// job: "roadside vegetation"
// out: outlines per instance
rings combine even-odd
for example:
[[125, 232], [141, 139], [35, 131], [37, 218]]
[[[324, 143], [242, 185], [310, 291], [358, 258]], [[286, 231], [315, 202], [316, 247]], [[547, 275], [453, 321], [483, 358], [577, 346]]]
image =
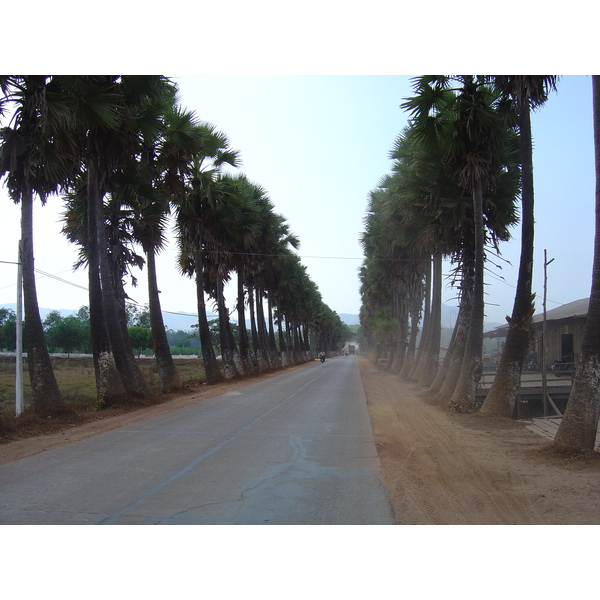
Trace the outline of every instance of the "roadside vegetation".
[[[25, 411], [19, 417], [15, 417], [15, 357], [3, 355], [0, 359], [0, 444], [23, 438], [51, 433], [83, 423], [124, 413], [170, 400], [174, 395], [161, 393], [157, 367], [153, 359], [138, 359], [138, 365], [152, 393], [147, 397], [107, 409], [99, 409], [96, 400], [97, 396], [93, 357], [72, 357], [52, 356], [52, 366], [65, 403], [64, 409], [59, 413], [52, 415], [40, 415], [33, 410], [31, 404], [32, 395], [30, 381], [25, 377], [24, 388]], [[206, 381], [201, 359], [197, 357], [177, 359], [177, 369], [183, 383], [181, 392], [192, 392], [202, 386]]]

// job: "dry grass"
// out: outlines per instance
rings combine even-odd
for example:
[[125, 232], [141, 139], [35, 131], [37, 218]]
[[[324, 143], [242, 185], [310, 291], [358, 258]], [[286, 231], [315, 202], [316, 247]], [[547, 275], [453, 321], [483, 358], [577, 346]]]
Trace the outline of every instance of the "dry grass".
[[[0, 443], [31, 436], [49, 434], [62, 429], [84, 423], [91, 420], [122, 414], [143, 407], [165, 402], [172, 397], [160, 393], [156, 362], [151, 359], [139, 359], [138, 364], [153, 393], [152, 397], [142, 400], [131, 400], [121, 405], [99, 411], [96, 402], [96, 391], [93, 362], [93, 358], [65, 358], [57, 357], [53, 358], [53, 366], [58, 385], [67, 407], [62, 414], [49, 417], [41, 417], [35, 414], [31, 408], [31, 392], [26, 365], [24, 369], [24, 414], [15, 418], [15, 363], [12, 357], [0, 357]], [[205, 380], [204, 370], [198, 358], [176, 359], [176, 365], [185, 388], [189, 391], [202, 384]]]

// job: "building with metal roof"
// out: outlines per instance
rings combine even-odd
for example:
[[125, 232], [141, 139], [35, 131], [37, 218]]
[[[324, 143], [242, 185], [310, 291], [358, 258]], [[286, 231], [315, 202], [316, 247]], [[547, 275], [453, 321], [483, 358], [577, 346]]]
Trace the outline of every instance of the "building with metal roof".
[[[546, 311], [546, 365], [554, 362], [577, 363], [580, 355], [583, 335], [589, 302], [589, 298], [583, 298], [563, 305], [557, 308]], [[542, 311], [535, 314], [532, 319], [534, 327], [534, 337], [532, 350], [536, 355], [538, 363], [542, 363], [542, 335], [544, 315]], [[483, 338], [506, 338], [509, 326], [507, 324], [485, 333]]]

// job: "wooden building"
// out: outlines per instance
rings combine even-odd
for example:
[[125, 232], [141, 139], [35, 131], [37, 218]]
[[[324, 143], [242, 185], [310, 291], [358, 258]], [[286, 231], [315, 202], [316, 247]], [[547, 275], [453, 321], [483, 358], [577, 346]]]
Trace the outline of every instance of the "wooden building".
[[[584, 298], [546, 311], [546, 364], [551, 365], [558, 362], [570, 364], [572, 369], [577, 364], [580, 356], [584, 329], [588, 310], [589, 298]], [[533, 361], [534, 354], [538, 365], [542, 364], [542, 350], [543, 312], [533, 315], [534, 337], [531, 357]], [[484, 334], [484, 338], [506, 338], [508, 330], [508, 325], [504, 325]]]

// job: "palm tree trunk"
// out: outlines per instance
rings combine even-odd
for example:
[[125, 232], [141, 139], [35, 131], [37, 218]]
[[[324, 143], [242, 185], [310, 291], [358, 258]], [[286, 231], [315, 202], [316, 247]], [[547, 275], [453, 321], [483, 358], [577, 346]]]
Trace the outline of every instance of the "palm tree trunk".
[[261, 344], [256, 319], [255, 294], [254, 287], [249, 286], [248, 291], [250, 315], [252, 342], [253, 354], [254, 352], [255, 365], [260, 373], [268, 370], [269, 366], [264, 357], [261, 351]]
[[248, 375], [255, 373], [256, 370], [252, 358], [250, 344], [246, 325], [245, 312], [244, 273], [243, 267], [241, 265], [238, 270], [237, 281], [237, 302], [238, 324], [239, 349], [241, 357], [244, 373]]
[[294, 338], [295, 327], [294, 322], [286, 317], [286, 328], [285, 326], [286, 343], [288, 351], [288, 355], [292, 364], [299, 364], [299, 362], [296, 350], [295, 337]]
[[21, 197], [21, 257], [23, 280], [23, 300], [25, 316], [24, 330], [32, 397], [33, 408], [36, 413], [44, 415], [50, 415], [64, 409], [64, 403], [57, 384], [45, 339], [42, 321], [40, 317], [35, 280], [33, 242], [33, 195], [30, 189], [26, 189]]
[[465, 348], [459, 379], [450, 401], [450, 407], [454, 410], [461, 412], [468, 412], [474, 410], [477, 386], [482, 372], [483, 323], [484, 315], [484, 264], [483, 191], [481, 177], [474, 180], [473, 189], [474, 221], [474, 269], [473, 298]]
[[592, 451], [594, 447], [600, 411], [600, 76], [592, 75], [595, 164], [596, 187], [595, 192], [595, 235], [591, 293], [582, 343], [581, 360], [577, 368], [572, 389], [564, 416], [557, 432], [553, 445], [556, 448], [572, 451]]
[[[425, 275], [424, 306], [421, 337], [420, 338], [415, 359], [408, 377], [413, 380], [418, 381], [422, 370], [422, 359], [425, 349], [430, 338], [430, 319], [431, 313], [430, 309], [431, 295], [431, 261], [428, 261]], [[423, 305], [423, 297], [421, 301]]]
[[268, 330], [269, 352], [271, 359], [272, 364], [277, 367], [281, 367], [281, 359], [277, 352], [277, 346], [275, 338], [274, 327], [273, 314], [273, 310], [271, 298], [271, 294], [267, 295], [268, 319]]
[[455, 326], [454, 339], [454, 345], [450, 357], [446, 375], [442, 382], [438, 393], [440, 400], [449, 402], [455, 389], [460, 375], [462, 362], [464, 356], [469, 325], [471, 317], [472, 297], [472, 280], [470, 279], [463, 279], [463, 286], [461, 292], [461, 297], [458, 316]]
[[430, 320], [430, 330], [427, 350], [423, 358], [423, 367], [419, 381], [419, 385], [430, 387], [438, 372], [441, 334], [441, 315], [442, 293], [442, 257], [441, 253], [436, 253], [433, 258], [432, 293], [432, 300]]
[[234, 347], [232, 347], [229, 331], [229, 324], [228, 313], [224, 298], [223, 290], [224, 282], [218, 274], [217, 277], [216, 285], [219, 327], [219, 335], [221, 347], [222, 363], [226, 379], [238, 378], [240, 374], [234, 360]]
[[408, 377], [414, 363], [417, 341], [420, 309], [415, 306], [413, 301], [410, 311], [410, 317], [411, 321], [409, 338], [403, 365], [399, 375], [403, 379]]
[[100, 205], [97, 216], [97, 236], [99, 247], [98, 257], [99, 261], [101, 288], [103, 305], [110, 342], [116, 365], [126, 390], [130, 395], [138, 397], [148, 397], [150, 393], [149, 387], [135, 360], [132, 348], [126, 341], [123, 330], [123, 326], [119, 318], [119, 313], [117, 303], [117, 291], [114, 285], [108, 255], [102, 205]]
[[281, 361], [282, 367], [287, 367], [290, 363], [290, 361], [287, 350], [287, 345], [285, 340], [285, 336], [283, 330], [283, 325], [282, 323], [283, 319], [282, 315], [278, 311], [277, 324], [278, 336], [279, 344], [279, 348], [281, 356]]
[[408, 325], [408, 304], [405, 296], [402, 292], [402, 284], [394, 283], [394, 310], [392, 316], [398, 320], [398, 326], [396, 334], [395, 347], [393, 354], [393, 358], [391, 362], [390, 370], [398, 375], [402, 370], [404, 362], [409, 328]]
[[481, 408], [481, 413], [512, 416], [520, 384], [522, 369], [532, 335], [531, 325], [534, 308], [532, 290], [533, 261], [534, 253], [534, 196], [533, 173], [532, 142], [529, 105], [525, 103], [520, 109], [520, 145], [522, 168], [522, 208], [521, 253], [516, 292], [511, 319], [507, 317], [509, 328], [499, 366], [492, 385]]
[[297, 364], [301, 364], [305, 362], [305, 358], [304, 353], [302, 348], [301, 335], [301, 324], [295, 319], [293, 327], [293, 338], [294, 350]]
[[99, 216], [102, 212], [102, 195], [99, 187], [97, 166], [92, 158], [88, 165], [88, 209], [87, 213], [88, 225], [88, 266], [90, 327], [92, 350], [94, 361], [98, 402], [100, 407], [110, 406], [126, 397], [126, 391], [117, 368], [112, 350], [105, 317], [100, 276], [98, 225]]
[[200, 342], [207, 384], [211, 385], [222, 381], [223, 376], [214, 352], [206, 312], [203, 275], [203, 260], [201, 251], [195, 251], [196, 282], [199, 328]]
[[259, 347], [259, 355], [267, 366], [267, 370], [271, 370], [275, 367], [271, 362], [268, 350], [268, 337], [264, 313], [262, 290], [258, 286], [255, 288], [256, 298], [256, 313]]
[[163, 320], [157, 280], [155, 254], [154, 250], [151, 246], [147, 253], [148, 288], [149, 294], [149, 302], [150, 324], [152, 333], [154, 354], [157, 363], [159, 383], [163, 393], [170, 393], [182, 389], [183, 385], [179, 374], [175, 366], [171, 352]]
[[434, 380], [429, 388], [429, 392], [433, 394], [438, 394], [449, 371], [449, 368], [456, 345], [457, 332], [458, 328], [458, 321], [460, 318], [460, 311], [452, 333], [450, 342], [445, 356], [441, 366]]
[[311, 353], [309, 331], [309, 327], [305, 320], [302, 326], [302, 331], [303, 351], [304, 361], [311, 361]]

